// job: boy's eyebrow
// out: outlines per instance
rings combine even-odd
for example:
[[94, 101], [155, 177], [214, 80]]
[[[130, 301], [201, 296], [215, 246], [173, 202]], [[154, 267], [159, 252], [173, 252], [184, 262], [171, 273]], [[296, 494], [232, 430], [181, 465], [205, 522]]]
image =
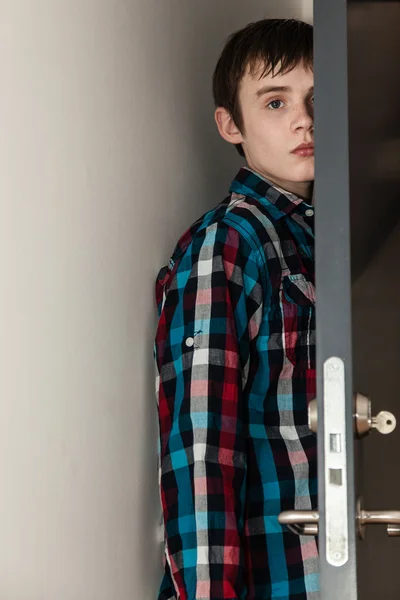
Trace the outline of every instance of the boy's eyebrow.
[[[292, 88], [287, 86], [274, 86], [266, 85], [258, 90], [256, 93], [257, 99], [265, 94], [273, 92], [274, 93], [281, 92], [285, 92], [287, 93], [292, 91]], [[313, 92], [315, 87], [311, 87], [309, 91], [309, 92]]]
[[274, 92], [290, 92], [292, 88], [285, 86], [274, 86], [266, 85], [258, 90], [256, 94], [257, 97], [261, 97], [263, 95], [267, 93]]

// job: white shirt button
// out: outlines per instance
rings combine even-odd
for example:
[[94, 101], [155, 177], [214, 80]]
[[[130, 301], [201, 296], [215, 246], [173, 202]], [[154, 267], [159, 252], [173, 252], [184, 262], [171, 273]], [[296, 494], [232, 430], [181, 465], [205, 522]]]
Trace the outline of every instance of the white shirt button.
[[305, 215], [308, 217], [310, 217], [314, 215], [314, 210], [310, 209], [308, 209], [305, 211]]
[[194, 338], [192, 337], [188, 337], [185, 342], [187, 347], [193, 347], [194, 343]]

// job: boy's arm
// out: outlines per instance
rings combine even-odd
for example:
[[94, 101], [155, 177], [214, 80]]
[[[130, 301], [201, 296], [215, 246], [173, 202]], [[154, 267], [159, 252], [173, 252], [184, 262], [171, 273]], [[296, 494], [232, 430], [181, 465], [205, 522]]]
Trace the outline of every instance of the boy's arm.
[[243, 390], [255, 348], [255, 341], [261, 318], [261, 289], [258, 266], [247, 243], [242, 240], [236, 231], [224, 225], [208, 227], [199, 245], [192, 244], [172, 278], [161, 313], [156, 342], [156, 357], [159, 374], [158, 391], [160, 431], [160, 485], [166, 537], [166, 554], [177, 595], [182, 600], [236, 600], [244, 595], [244, 558], [241, 546], [245, 500], [246, 464], [246, 407], [243, 401]]

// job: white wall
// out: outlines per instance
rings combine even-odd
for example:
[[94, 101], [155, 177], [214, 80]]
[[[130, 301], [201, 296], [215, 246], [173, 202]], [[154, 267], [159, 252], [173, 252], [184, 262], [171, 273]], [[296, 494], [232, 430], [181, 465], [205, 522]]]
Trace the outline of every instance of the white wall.
[[221, 200], [239, 163], [233, 150], [217, 138], [212, 119], [211, 74], [224, 38], [235, 29], [264, 15], [310, 17], [310, 2], [188, 0], [3, 0], [0, 9], [0, 149], [0, 600], [145, 600], [154, 598], [159, 584], [159, 546], [156, 541], [159, 510], [156, 465], [156, 415], [153, 388], [152, 342], [155, 319], [152, 282], [179, 235], [202, 211]]

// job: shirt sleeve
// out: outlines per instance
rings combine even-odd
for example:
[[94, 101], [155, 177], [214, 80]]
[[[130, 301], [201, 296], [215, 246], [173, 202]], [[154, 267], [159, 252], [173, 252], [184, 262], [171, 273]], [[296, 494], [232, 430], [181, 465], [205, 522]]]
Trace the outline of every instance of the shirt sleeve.
[[165, 554], [177, 596], [181, 600], [235, 600], [245, 595], [244, 558], [241, 543], [246, 495], [246, 417], [245, 386], [249, 371], [255, 360], [255, 343], [262, 316], [261, 282], [258, 263], [249, 245], [236, 230], [222, 224], [210, 226], [194, 239], [171, 277], [161, 309], [155, 348], [158, 377], [157, 385], [160, 435], [160, 490], [165, 529]]

